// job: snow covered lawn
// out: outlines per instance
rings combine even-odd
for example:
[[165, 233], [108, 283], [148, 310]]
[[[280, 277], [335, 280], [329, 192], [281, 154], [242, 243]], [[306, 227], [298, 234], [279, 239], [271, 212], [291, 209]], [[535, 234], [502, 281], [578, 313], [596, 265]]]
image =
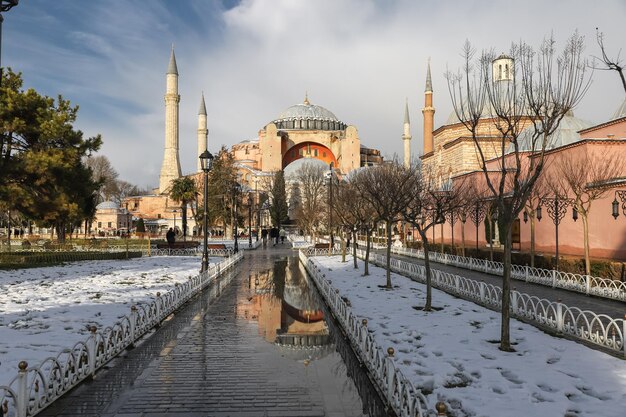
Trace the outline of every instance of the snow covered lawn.
[[359, 261], [359, 270], [354, 270], [352, 260], [341, 264], [341, 257], [314, 257], [315, 261], [342, 296], [350, 300], [354, 315], [368, 319], [368, 327], [382, 348], [395, 347], [395, 361], [406, 377], [427, 394], [432, 408], [437, 400], [447, 401], [455, 416], [575, 416], [614, 417], [626, 415], [626, 362], [568, 340], [552, 337], [533, 327], [515, 320], [510, 321], [515, 353], [506, 353], [499, 350], [500, 320], [498, 313], [433, 289], [433, 304], [443, 310], [425, 313], [412, 307], [425, 305], [425, 286], [397, 274], [392, 274], [393, 291], [382, 289], [378, 286], [385, 284], [385, 269], [371, 265], [369, 277], [362, 277], [363, 263]]
[[56, 356], [63, 348], [71, 348], [75, 343], [88, 337], [88, 326], [94, 325], [100, 328], [112, 325], [122, 316], [129, 314], [131, 304], [141, 304], [155, 297], [156, 292], [165, 293], [178, 282], [182, 282], [199, 273], [200, 257], [148, 257], [129, 260], [85, 261], [60, 266], [4, 271], [0, 271], [0, 385], [6, 385], [16, 375], [18, 361], [25, 360], [31, 365], [36, 365], [49, 356]]

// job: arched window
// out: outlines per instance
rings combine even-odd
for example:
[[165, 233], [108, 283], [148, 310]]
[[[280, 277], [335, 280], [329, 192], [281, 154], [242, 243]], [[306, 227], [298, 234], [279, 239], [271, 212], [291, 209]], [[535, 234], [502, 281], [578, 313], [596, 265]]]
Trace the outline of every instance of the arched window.
[[500, 64], [498, 65], [499, 69], [499, 74], [498, 79], [501, 80], [503, 79], [502, 69], [502, 65]]

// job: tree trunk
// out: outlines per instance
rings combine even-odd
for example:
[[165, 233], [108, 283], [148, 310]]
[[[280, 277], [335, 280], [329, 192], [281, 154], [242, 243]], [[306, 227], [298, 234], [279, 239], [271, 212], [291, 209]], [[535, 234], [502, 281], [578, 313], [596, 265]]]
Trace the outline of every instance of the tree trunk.
[[530, 241], [530, 266], [533, 267], [535, 266], [535, 219], [534, 214], [533, 216], [529, 216], [530, 218], [530, 232], [531, 236]]
[[[184, 200], [181, 206], [182, 223], [183, 237], [183, 241], [187, 240], [186, 239], [187, 233], [187, 204]], [[130, 230], [130, 225], [128, 228], [129, 232]]]
[[591, 275], [590, 268], [590, 259], [589, 236], [588, 213], [587, 211], [580, 211], [583, 224], [584, 234], [584, 245], [585, 267], [585, 271], [586, 275]]
[[432, 278], [430, 265], [429, 258], [429, 254], [428, 243], [426, 233], [421, 231], [421, 228], [419, 231], [422, 239], [423, 245], [425, 267], [426, 279], [426, 302], [424, 307], [424, 311], [432, 311]]
[[357, 240], [358, 236], [356, 232], [354, 232], [352, 233], [353, 239], [353, 249], [352, 247], [353, 256], [354, 268], [357, 269], [358, 269], [357, 257]]
[[390, 273], [391, 275], [390, 266], [390, 261], [392, 238], [392, 224], [391, 220], [386, 222], [387, 236], [387, 246], [386, 257], [387, 255], [386, 264], [386, 286], [388, 290], [392, 288], [391, 278]]
[[366, 235], [366, 250], [364, 268], [364, 276], [368, 276], [369, 274], [369, 260], [370, 248], [371, 234], [371, 230], [367, 228]]
[[504, 238], [503, 278], [502, 281], [502, 299], [501, 322], [501, 338], [500, 349], [504, 351], [512, 351], [510, 341], [510, 290], [511, 270], [512, 234], [512, 220], [507, 219], [505, 223]]
[[444, 223], [441, 223], [441, 254], [445, 253], [444, 252]]
[[55, 226], [57, 233], [57, 238], [60, 244], [61, 243], [65, 243], [66, 234], [65, 227], [65, 222], [56, 222]]
[[345, 263], [346, 261], [346, 250], [345, 233], [346, 232], [342, 231], [339, 236], [340, 236], [342, 253], [342, 263]]

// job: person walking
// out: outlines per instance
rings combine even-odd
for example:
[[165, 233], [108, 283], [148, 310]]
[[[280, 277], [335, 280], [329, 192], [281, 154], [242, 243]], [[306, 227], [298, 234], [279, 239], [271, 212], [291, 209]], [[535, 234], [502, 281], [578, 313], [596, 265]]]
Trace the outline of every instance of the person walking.
[[281, 228], [279, 234], [281, 242], [281, 244], [283, 244], [286, 236], [286, 234], [285, 230]]
[[266, 248], [267, 244], [267, 237], [268, 233], [267, 229], [263, 228], [261, 233], [263, 245], [263, 248]]
[[166, 234], [166, 239], [170, 249], [172, 248], [175, 242], [175, 233], [172, 228], [169, 228], [168, 232]]

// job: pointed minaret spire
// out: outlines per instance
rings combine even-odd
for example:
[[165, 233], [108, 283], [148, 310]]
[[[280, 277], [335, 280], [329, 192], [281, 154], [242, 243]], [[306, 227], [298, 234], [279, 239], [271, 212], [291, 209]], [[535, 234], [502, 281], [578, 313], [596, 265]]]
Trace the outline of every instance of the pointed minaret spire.
[[168, 67], [167, 74], [173, 74], [178, 75], [178, 73], [175, 55], [174, 50], [174, 45], [172, 44], [170, 59]]
[[308, 91], [306, 91], [305, 94], [305, 98], [303, 104], [308, 105], [310, 105], [310, 102], [308, 98]]
[[404, 144], [404, 166], [408, 168], [411, 162], [411, 148], [410, 144], [411, 140], [410, 125], [409, 113], [408, 104], [408, 97], [405, 103], [405, 111], [404, 118], [403, 133], [402, 137]]
[[200, 106], [198, 115], [207, 115], [206, 107], [203, 93], [202, 91]]
[[207, 118], [207, 114], [204, 97], [203, 93], [202, 93], [200, 106], [198, 116], [197, 143], [197, 173], [202, 171], [201, 161], [199, 157], [208, 147], [208, 135]]
[[434, 116], [435, 110], [433, 106], [433, 98], [432, 83], [430, 65], [430, 57], [428, 61], [426, 82], [425, 95], [425, 104], [422, 110], [423, 116], [423, 125], [424, 155], [427, 155], [433, 152], [434, 148], [433, 127], [434, 129]]
[[172, 180], [182, 177], [179, 156], [179, 107], [180, 97], [178, 89], [178, 74], [174, 52], [173, 44], [166, 79], [166, 93], [164, 97], [165, 103], [165, 144], [164, 155], [159, 182], [159, 194], [168, 194]]
[[432, 82], [430, 64], [430, 56], [428, 59], [427, 69], [427, 73], [426, 82], [425, 92], [432, 92]]

